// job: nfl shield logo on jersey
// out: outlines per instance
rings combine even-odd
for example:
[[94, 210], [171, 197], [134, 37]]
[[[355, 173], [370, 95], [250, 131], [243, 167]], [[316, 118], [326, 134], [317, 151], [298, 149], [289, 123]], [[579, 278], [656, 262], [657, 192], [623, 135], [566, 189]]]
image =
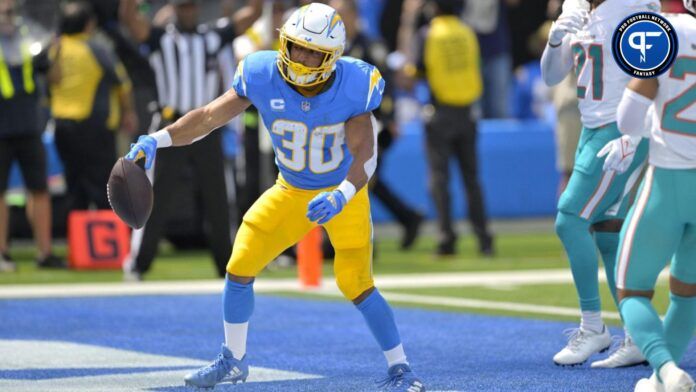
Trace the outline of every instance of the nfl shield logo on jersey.
[[301, 104], [301, 109], [303, 112], [307, 112], [311, 109], [310, 102], [308, 101], [302, 101]]

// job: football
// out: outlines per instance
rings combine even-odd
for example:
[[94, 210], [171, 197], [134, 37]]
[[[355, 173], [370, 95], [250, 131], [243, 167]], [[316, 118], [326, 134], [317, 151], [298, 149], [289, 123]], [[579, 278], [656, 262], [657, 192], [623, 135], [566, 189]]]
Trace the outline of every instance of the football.
[[132, 161], [124, 159], [122, 156], [115, 164], [112, 169], [107, 185], [107, 191], [109, 203], [114, 211], [121, 219], [132, 228], [138, 229], [143, 227], [149, 218], [153, 205], [153, 190], [152, 185], [143, 168]]

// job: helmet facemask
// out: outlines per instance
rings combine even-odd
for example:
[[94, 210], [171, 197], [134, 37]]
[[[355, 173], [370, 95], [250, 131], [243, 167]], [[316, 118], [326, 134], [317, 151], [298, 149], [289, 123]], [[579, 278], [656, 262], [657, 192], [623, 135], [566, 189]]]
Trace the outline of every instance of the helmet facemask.
[[[291, 36], [281, 29], [280, 34], [280, 42], [278, 68], [284, 79], [290, 83], [300, 87], [311, 87], [322, 83], [329, 79], [335, 68], [337, 60], [341, 57], [343, 48], [330, 49], [321, 47]], [[323, 54], [322, 60], [319, 66], [315, 67], [309, 67], [301, 63], [292, 61], [291, 58], [291, 50], [294, 45], [298, 45], [310, 50]]]

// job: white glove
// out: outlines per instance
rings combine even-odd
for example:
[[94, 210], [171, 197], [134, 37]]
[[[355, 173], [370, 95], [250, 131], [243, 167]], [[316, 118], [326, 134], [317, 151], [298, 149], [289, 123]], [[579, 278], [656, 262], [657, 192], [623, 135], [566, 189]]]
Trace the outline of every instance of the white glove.
[[603, 171], [615, 171], [620, 174], [626, 171], [633, 161], [637, 147], [642, 138], [624, 135], [619, 138], [613, 140], [607, 143], [596, 155], [599, 158], [606, 156], [603, 166]]
[[588, 17], [588, 12], [582, 9], [573, 8], [564, 11], [552, 25], [549, 32], [548, 43], [553, 46], [557, 46], [560, 45], [563, 39], [568, 33], [573, 34], [582, 28], [587, 21]]
[[[565, 0], [562, 4], [562, 12], [565, 12], [574, 9], [580, 9], [589, 12], [591, 7], [590, 6], [590, 1], [586, 0]], [[651, 1], [653, 0], [648, 0]]]

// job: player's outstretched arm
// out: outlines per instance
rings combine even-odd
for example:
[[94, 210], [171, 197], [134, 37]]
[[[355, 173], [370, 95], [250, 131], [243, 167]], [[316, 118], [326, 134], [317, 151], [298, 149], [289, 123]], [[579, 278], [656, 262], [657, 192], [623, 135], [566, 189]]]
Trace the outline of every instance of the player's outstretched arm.
[[658, 81], [655, 77], [650, 79], [632, 79], [625, 90], [617, 110], [617, 125], [621, 133], [632, 136], [638, 136], [649, 137], [652, 124], [652, 117], [648, 112], [657, 94], [659, 86]]
[[353, 157], [353, 161], [350, 168], [346, 179], [354, 186], [356, 191], [365, 186], [375, 171], [376, 167], [377, 155], [375, 143], [376, 133], [374, 119], [371, 113], [365, 113], [347, 120], [345, 127], [346, 143]]
[[144, 157], [146, 170], [150, 168], [156, 154], [156, 149], [172, 146], [188, 145], [203, 138], [216, 129], [227, 123], [240, 114], [251, 105], [250, 101], [243, 97], [238, 96], [234, 89], [230, 90], [205, 106], [191, 111], [169, 126], [150, 135], [140, 136], [137, 143], [131, 145], [131, 149], [125, 158], [131, 160], [137, 160]]
[[127, 29], [134, 40], [139, 43], [143, 43], [149, 38], [151, 27], [149, 20], [138, 11], [138, 6], [136, 0], [121, 0], [119, 6], [119, 20]]
[[240, 8], [230, 17], [231, 19], [237, 35], [241, 35], [245, 33], [261, 15], [263, 10], [263, 0], [248, 0], [245, 5]]
[[554, 47], [547, 43], [541, 58], [541, 73], [543, 81], [549, 86], [553, 86], [561, 82], [566, 77], [573, 67], [573, 58], [569, 43], [569, 38], [565, 37], [558, 45]]
[[598, 158], [604, 158], [603, 171], [612, 170], [622, 174], [631, 166], [637, 148], [643, 137], [650, 137], [653, 113], [650, 109], [658, 89], [657, 79], [633, 79], [625, 90], [617, 110], [617, 125], [623, 136], [608, 142], [597, 154]]
[[586, 22], [587, 18], [587, 11], [574, 7], [570, 7], [565, 10], [553, 24], [549, 32], [548, 41], [541, 58], [541, 69], [542, 77], [545, 83], [550, 86], [558, 84], [565, 78], [572, 68], [573, 64], [572, 52], [570, 48], [570, 41], [569, 34], [574, 34], [581, 29]]
[[307, 216], [311, 221], [315, 221], [320, 224], [324, 224], [337, 215], [359, 190], [366, 185], [376, 168], [377, 161], [375, 120], [371, 113], [364, 113], [348, 120], [345, 124], [346, 143], [353, 158], [347, 177], [335, 190], [321, 193], [311, 200], [308, 206]]
[[249, 107], [251, 103], [248, 99], [238, 96], [234, 89], [231, 89], [210, 103], [200, 108], [192, 110], [174, 123], [166, 128], [171, 138], [173, 146], [178, 146], [187, 145], [201, 139], [214, 130], [226, 124]]

